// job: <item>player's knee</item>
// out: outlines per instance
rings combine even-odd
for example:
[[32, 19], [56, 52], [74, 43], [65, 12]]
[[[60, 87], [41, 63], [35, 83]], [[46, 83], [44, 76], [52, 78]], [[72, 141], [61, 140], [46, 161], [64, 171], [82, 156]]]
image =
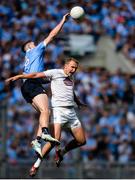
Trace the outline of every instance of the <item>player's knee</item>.
[[49, 114], [49, 109], [44, 107], [42, 108], [40, 108], [40, 113], [44, 113], [47, 114], [45, 113]]
[[86, 144], [86, 139], [84, 139], [78, 142], [79, 147], [80, 146], [82, 146]]

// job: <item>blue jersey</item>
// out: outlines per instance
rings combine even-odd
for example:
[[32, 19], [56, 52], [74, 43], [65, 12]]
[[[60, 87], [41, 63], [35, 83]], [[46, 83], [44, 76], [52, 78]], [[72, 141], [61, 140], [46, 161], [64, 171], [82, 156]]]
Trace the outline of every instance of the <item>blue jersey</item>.
[[45, 42], [42, 42], [40, 43], [34, 48], [27, 51], [26, 52], [25, 58], [24, 71], [25, 74], [36, 72], [39, 72], [44, 71], [45, 67], [44, 69], [44, 59], [45, 47], [46, 47], [44, 43]]

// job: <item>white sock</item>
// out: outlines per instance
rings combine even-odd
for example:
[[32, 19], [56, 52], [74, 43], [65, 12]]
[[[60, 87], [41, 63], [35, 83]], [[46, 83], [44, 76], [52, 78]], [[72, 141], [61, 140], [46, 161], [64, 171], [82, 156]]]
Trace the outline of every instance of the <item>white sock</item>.
[[37, 168], [39, 167], [42, 160], [41, 160], [39, 157], [35, 163], [34, 162], [34, 167]]

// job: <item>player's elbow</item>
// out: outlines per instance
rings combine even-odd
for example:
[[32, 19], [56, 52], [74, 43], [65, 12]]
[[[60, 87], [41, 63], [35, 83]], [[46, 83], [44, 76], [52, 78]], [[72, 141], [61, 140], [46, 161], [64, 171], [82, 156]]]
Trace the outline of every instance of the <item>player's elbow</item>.
[[83, 142], [82, 140], [81, 146], [84, 146], [86, 144], [86, 140], [84, 140]]
[[53, 32], [50, 32], [49, 37], [50, 41], [52, 41], [56, 35], [57, 33], [56, 34], [53, 30]]
[[86, 143], [86, 139], [84, 139], [78, 142], [78, 146], [84, 146]]
[[29, 74], [29, 78], [33, 78], [31, 79], [35, 78], [39, 78], [38, 77], [37, 73], [32, 73], [34, 74]]
[[34, 74], [36, 75], [33, 75], [33, 78], [40, 78], [38, 74]]

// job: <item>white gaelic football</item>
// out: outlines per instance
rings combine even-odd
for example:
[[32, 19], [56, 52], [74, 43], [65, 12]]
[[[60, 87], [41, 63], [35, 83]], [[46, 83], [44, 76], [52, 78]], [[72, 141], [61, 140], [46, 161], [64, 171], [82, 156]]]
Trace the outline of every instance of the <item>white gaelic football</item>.
[[79, 6], [76, 6], [72, 8], [70, 12], [71, 17], [74, 19], [79, 19], [83, 17], [84, 15], [84, 9], [83, 8]]

